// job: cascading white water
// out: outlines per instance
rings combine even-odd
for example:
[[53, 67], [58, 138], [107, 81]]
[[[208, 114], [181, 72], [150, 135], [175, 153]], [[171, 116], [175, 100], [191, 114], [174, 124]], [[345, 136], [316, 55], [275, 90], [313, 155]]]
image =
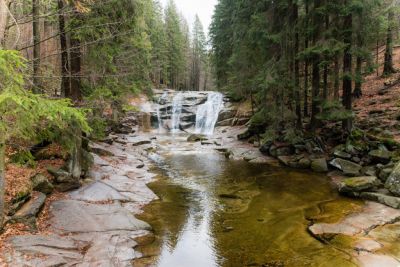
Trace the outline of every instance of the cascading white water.
[[172, 117], [171, 132], [174, 133], [178, 132], [179, 131], [180, 119], [182, 111], [183, 98], [183, 94], [182, 93], [178, 93], [173, 99]]
[[162, 131], [163, 127], [163, 122], [161, 117], [160, 106], [161, 105], [163, 100], [165, 100], [168, 94], [167, 92], [164, 92], [162, 96], [159, 98], [157, 108], [157, 112], [158, 126], [159, 134]]
[[216, 92], [211, 92], [208, 96], [206, 103], [199, 106], [197, 111], [196, 118], [196, 123], [195, 132], [198, 134], [212, 135], [220, 112], [223, 106], [223, 94]]

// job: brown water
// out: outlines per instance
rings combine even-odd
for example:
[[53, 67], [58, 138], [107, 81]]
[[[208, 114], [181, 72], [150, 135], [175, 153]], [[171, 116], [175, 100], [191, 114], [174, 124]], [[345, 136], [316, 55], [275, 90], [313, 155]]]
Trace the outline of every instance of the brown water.
[[215, 151], [192, 152], [181, 148], [173, 152], [166, 150], [157, 158], [159, 177], [150, 187], [161, 198], [147, 207], [141, 218], [149, 222], [154, 227], [154, 239], [140, 248], [145, 258], [136, 262], [135, 266], [188, 267], [243, 266], [357, 266], [342, 242], [338, 247], [323, 244], [309, 235], [307, 228], [312, 220], [328, 222], [334, 222], [346, 214], [359, 208], [361, 203], [339, 197], [326, 176], [304, 172], [300, 172], [237, 161], [229, 161]]

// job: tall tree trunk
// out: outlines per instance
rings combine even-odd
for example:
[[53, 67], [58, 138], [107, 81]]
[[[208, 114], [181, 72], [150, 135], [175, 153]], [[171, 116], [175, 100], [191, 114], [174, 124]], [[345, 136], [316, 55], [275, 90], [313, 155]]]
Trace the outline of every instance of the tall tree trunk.
[[40, 93], [41, 91], [40, 81], [39, 77], [40, 67], [40, 52], [41, 48], [40, 41], [40, 23], [39, 19], [40, 13], [40, 9], [39, 0], [32, 0], [32, 22], [33, 44], [33, 91], [36, 93]]
[[[352, 109], [352, 54], [351, 48], [352, 50], [352, 14], [349, 12], [344, 19], [344, 23], [343, 27], [344, 29], [343, 40], [346, 47], [344, 51], [343, 66], [343, 105], [347, 111], [351, 111]], [[351, 132], [352, 128], [352, 119], [348, 118], [343, 121], [343, 129], [347, 131], [347, 132]], [[344, 3], [347, 7], [349, 1], [345, 0]]]
[[62, 78], [61, 87], [61, 95], [64, 97], [71, 95], [71, 90], [70, 67], [68, 53], [67, 40], [65, 30], [65, 19], [63, 11], [64, 7], [64, 5], [63, 0], [58, 0], [59, 23], [60, 40], [61, 50], [61, 74]]
[[[329, 55], [324, 55], [325, 65], [324, 63], [323, 80], [323, 99], [325, 102], [328, 98], [328, 82], [329, 70], [329, 66], [330, 58], [327, 56]], [[327, 11], [325, 11], [325, 29], [328, 33], [330, 25], [329, 14], [329, 12]], [[325, 3], [326, 6], [330, 5], [329, 4], [329, 0], [326, 0]]]
[[71, 87], [70, 94], [65, 96], [70, 98], [75, 101], [78, 101], [82, 99], [81, 90], [81, 51], [80, 42], [78, 39], [71, 36], [70, 45], [71, 46], [70, 50], [70, 54], [71, 60], [70, 59], [71, 73]]
[[5, 201], [5, 190], [6, 186], [5, 173], [5, 143], [4, 138], [0, 137], [0, 230], [2, 229], [4, 225]]
[[[308, 103], [309, 75], [309, 60], [307, 59], [305, 59], [304, 66], [304, 112], [304, 117], [308, 117], [309, 116]], [[306, 30], [308, 27], [308, 23], [309, 5], [308, 0], [306, 0], [305, 3], [305, 9], [306, 13], [305, 26]], [[305, 50], [308, 49], [309, 45], [309, 36], [307, 32], [305, 35]]]
[[385, 55], [384, 68], [383, 75], [389, 75], [396, 72], [393, 65], [393, 31], [394, 15], [394, 11], [392, 7], [389, 11], [388, 16], [388, 28], [387, 35], [386, 48]]
[[299, 46], [299, 31], [296, 25], [298, 18], [298, 6], [296, 2], [294, 2], [292, 6], [292, 13], [293, 11], [292, 18], [293, 26], [295, 30], [294, 43], [294, 79], [295, 93], [296, 109], [297, 121], [296, 125], [298, 129], [302, 129], [302, 117], [301, 104], [301, 100], [300, 89], [301, 91], [300, 82], [300, 69], [299, 65], [300, 63], [298, 58]]
[[2, 47], [4, 43], [5, 33], [7, 25], [8, 17], [8, 0], [0, 0], [0, 48]]
[[[74, 101], [78, 101], [82, 99], [81, 86], [81, 61], [82, 57], [81, 50], [81, 43], [80, 41], [73, 32], [70, 37], [70, 62], [71, 82], [70, 80], [71, 87], [70, 94], [65, 96], [70, 98]], [[79, 20], [79, 12], [74, 7], [73, 17]]]
[[[314, 129], [317, 127], [317, 116], [320, 111], [320, 70], [321, 56], [318, 54], [313, 56], [312, 84], [312, 105], [311, 124], [311, 128]], [[314, 0], [314, 5], [313, 26], [314, 24], [313, 41], [314, 45], [316, 45], [320, 39], [321, 27], [323, 23], [324, 19], [322, 15], [317, 11], [321, 6], [321, 0]]]

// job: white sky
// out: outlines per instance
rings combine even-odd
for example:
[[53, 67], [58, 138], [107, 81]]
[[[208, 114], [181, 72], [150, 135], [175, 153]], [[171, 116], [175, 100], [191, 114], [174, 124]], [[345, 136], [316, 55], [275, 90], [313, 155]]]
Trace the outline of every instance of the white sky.
[[[191, 27], [192, 27], [196, 13], [199, 17], [204, 27], [205, 32], [208, 33], [208, 29], [211, 22], [212, 17], [214, 10], [215, 5], [217, 4], [217, 0], [174, 0], [176, 4], [179, 11], [183, 13]], [[161, 0], [161, 3], [165, 6], [169, 0]]]

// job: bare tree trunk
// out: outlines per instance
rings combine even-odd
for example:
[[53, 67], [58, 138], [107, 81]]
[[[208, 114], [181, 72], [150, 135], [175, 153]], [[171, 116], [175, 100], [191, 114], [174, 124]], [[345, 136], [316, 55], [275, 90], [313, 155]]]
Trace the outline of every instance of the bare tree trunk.
[[40, 9], [39, 0], [32, 0], [32, 22], [33, 44], [33, 90], [36, 94], [41, 92], [40, 80], [39, 76], [40, 66], [40, 53], [41, 49], [40, 40], [40, 21], [39, 23]]
[[[312, 83], [312, 105], [311, 124], [311, 128], [314, 129], [317, 127], [317, 116], [320, 111], [320, 70], [321, 56], [318, 54], [313, 56], [313, 60]], [[314, 45], [320, 40], [321, 26], [324, 20], [323, 15], [319, 14], [318, 10], [321, 5], [321, 0], [314, 0], [314, 11], [313, 22], [314, 26], [313, 39]]]
[[[72, 33], [70, 39], [70, 59], [71, 81], [71, 86], [70, 95], [66, 95], [74, 101], [78, 101], [82, 99], [81, 88], [81, 61], [82, 57], [81, 50], [81, 44], [79, 39], [74, 36], [74, 33]], [[75, 9], [74, 14], [74, 16], [77, 20], [79, 17], [79, 13]]]
[[[352, 56], [351, 52], [352, 46], [352, 14], [350, 13], [345, 16], [344, 21], [344, 29], [349, 29], [345, 31], [343, 40], [346, 47], [344, 51], [343, 66], [343, 105], [347, 111], [352, 111]], [[352, 127], [352, 119], [348, 118], [343, 121], [342, 125], [344, 130], [351, 133]], [[344, 1], [346, 6], [348, 4], [347, 0]]]
[[[304, 67], [304, 113], [304, 117], [308, 117], [309, 116], [308, 103], [309, 75], [309, 60], [305, 58]], [[308, 49], [309, 45], [309, 37], [307, 33], [305, 36], [305, 50]], [[306, 16], [308, 16], [309, 12], [309, 5], [308, 0], [306, 1], [305, 2]], [[308, 28], [308, 21], [306, 18], [305, 28]]]
[[70, 66], [68, 54], [67, 40], [65, 30], [65, 18], [63, 13], [64, 5], [63, 0], [58, 0], [59, 23], [60, 40], [61, 50], [61, 74], [62, 78], [61, 87], [61, 96], [66, 97], [64, 96], [71, 95], [71, 91]]
[[302, 129], [302, 117], [301, 104], [301, 100], [300, 89], [301, 91], [300, 82], [300, 63], [298, 58], [297, 55], [299, 51], [299, 33], [298, 29], [295, 25], [298, 19], [298, 6], [296, 2], [294, 2], [292, 6], [293, 15], [292, 13], [293, 27], [295, 28], [294, 45], [294, 79], [295, 93], [296, 109], [297, 121], [296, 125], [298, 129]]
[[5, 34], [8, 18], [8, 0], [0, 0], [0, 48], [3, 46], [4, 42]]
[[4, 224], [5, 202], [5, 190], [6, 186], [5, 173], [5, 142], [4, 140], [0, 140], [0, 229], [2, 229]]
[[393, 65], [393, 33], [394, 13], [393, 8], [391, 8], [388, 15], [388, 25], [387, 38], [385, 55], [384, 68], [383, 75], [389, 75], [396, 72]]

